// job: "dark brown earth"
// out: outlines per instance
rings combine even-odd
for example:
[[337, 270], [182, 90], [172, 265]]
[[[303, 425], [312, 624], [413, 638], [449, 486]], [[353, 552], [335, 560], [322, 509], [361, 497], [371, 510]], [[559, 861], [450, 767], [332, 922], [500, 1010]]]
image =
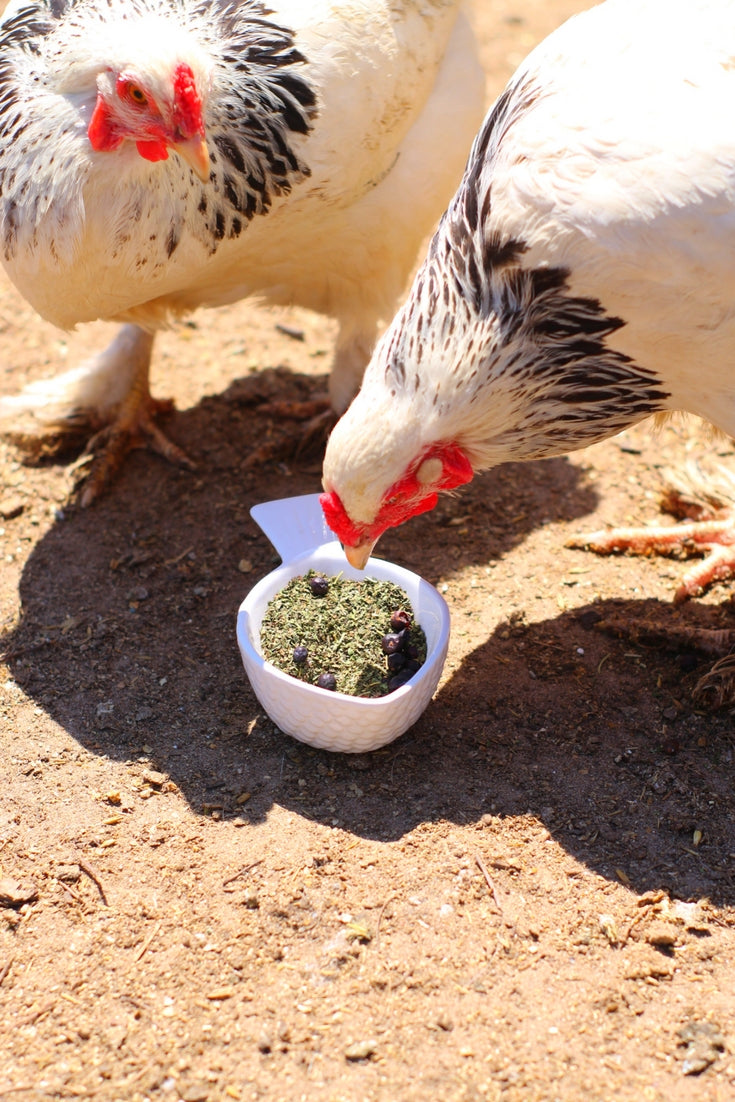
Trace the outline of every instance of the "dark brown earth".
[[[134, 455], [108, 496], [86, 512], [68, 503], [71, 475], [59, 460], [29, 468], [10, 443], [0, 450], [0, 606], [2, 610], [0, 868], [0, 1098], [199, 1102], [232, 1099], [508, 1102], [724, 1102], [735, 1097], [735, 853], [732, 713], [696, 710], [689, 694], [708, 662], [692, 649], [653, 647], [609, 637], [594, 628], [601, 615], [659, 616], [667, 623], [735, 627], [728, 585], [678, 609], [670, 601], [680, 564], [668, 560], [602, 559], [564, 546], [575, 532], [656, 516], [660, 472], [704, 448], [732, 463], [733, 444], [710, 441], [696, 424], [670, 426], [654, 437], [647, 425], [570, 458], [495, 470], [380, 543], [380, 553], [423, 574], [444, 592], [454, 620], [449, 657], [436, 698], [410, 732], [378, 753], [353, 758], [316, 751], [281, 735], [263, 715], [244, 676], [234, 640], [235, 611], [248, 588], [275, 565], [273, 550], [248, 515], [253, 503], [319, 489], [319, 463], [273, 461], [248, 470], [250, 450], [282, 430], [256, 404], [270, 395], [296, 399], [323, 390], [332, 337], [330, 326], [303, 313], [260, 313], [247, 305], [201, 316], [163, 339], [153, 384], [178, 402], [166, 429], [199, 463], [194, 475], [144, 453]], [[4, 393], [98, 347], [106, 328], [94, 325], [69, 338], [45, 325], [3, 284], [0, 311]], [[583, 2], [477, 2], [492, 95], [534, 42]], [[279, 321], [303, 330], [303, 342], [276, 329]]]

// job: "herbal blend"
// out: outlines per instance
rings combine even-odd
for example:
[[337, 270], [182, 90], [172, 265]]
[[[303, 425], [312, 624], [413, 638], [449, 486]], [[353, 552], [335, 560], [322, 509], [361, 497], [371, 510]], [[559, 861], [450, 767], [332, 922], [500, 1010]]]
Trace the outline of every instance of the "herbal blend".
[[413, 611], [405, 591], [395, 583], [369, 578], [356, 582], [339, 576], [328, 578], [312, 570], [305, 575], [293, 578], [268, 604], [261, 626], [260, 641], [264, 657], [276, 667], [296, 678], [329, 690], [336, 690], [353, 696], [374, 697], [386, 695], [406, 683], [426, 659], [426, 640], [423, 630], [414, 621]]

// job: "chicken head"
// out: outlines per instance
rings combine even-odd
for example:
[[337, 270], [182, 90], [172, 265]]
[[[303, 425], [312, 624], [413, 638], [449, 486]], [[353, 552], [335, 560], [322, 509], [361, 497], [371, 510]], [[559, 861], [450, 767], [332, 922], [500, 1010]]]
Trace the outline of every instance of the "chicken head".
[[338, 537], [352, 566], [363, 570], [375, 544], [383, 532], [435, 507], [439, 492], [452, 489], [471, 480], [474, 471], [466, 455], [455, 443], [435, 443], [426, 448], [409, 462], [402, 475], [391, 483], [370, 515], [360, 497], [360, 478], [353, 479], [343, 487], [341, 496], [325, 473], [325, 490], [320, 499], [327, 523]]
[[126, 69], [116, 73], [106, 70], [99, 74], [97, 81], [97, 100], [88, 128], [88, 136], [93, 149], [106, 152], [116, 150], [127, 140], [135, 143], [139, 154], [146, 160], [153, 162], [167, 159], [171, 148], [183, 159], [203, 182], [209, 179], [209, 157], [202, 114], [202, 101], [193, 71], [186, 62], [178, 62], [168, 82], [159, 81], [157, 88], [133, 71]]

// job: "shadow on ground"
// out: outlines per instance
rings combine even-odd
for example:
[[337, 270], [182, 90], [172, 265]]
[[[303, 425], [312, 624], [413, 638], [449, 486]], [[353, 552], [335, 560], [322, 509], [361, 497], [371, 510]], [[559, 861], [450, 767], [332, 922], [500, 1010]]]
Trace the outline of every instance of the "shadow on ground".
[[[174, 782], [193, 808], [262, 821], [276, 802], [318, 822], [334, 823], [365, 837], [394, 840], [424, 821], [482, 822], [483, 815], [534, 814], [574, 856], [608, 877], [625, 876], [638, 892], [664, 886], [680, 897], [708, 895], [719, 903], [735, 902], [731, 722], [696, 714], [688, 697], [698, 661], [694, 655], [666, 654], [604, 637], [592, 627], [605, 603], [532, 624], [504, 622], [462, 662], [419, 722], [401, 740], [374, 755], [353, 757], [316, 752], [281, 735], [263, 715], [243, 674], [234, 638], [235, 611], [246, 590], [277, 563], [272, 549], [248, 515], [255, 502], [318, 490], [319, 471], [282, 463], [248, 471], [242, 459], [268, 431], [235, 388], [177, 417], [169, 426], [178, 442], [197, 441], [200, 474], [185, 474], [147, 456], [134, 456], [110, 495], [88, 511], [72, 509], [37, 543], [21, 580], [22, 621], [4, 641], [8, 664], [24, 691], [86, 748], [119, 760], [144, 755]], [[506, 554], [535, 528], [549, 521], [580, 518], [595, 508], [597, 498], [565, 459], [518, 467], [510, 465], [477, 479], [465, 492], [383, 541], [382, 553], [436, 580], [446, 572]], [[618, 614], [698, 617], [719, 624], [734, 615], [726, 608], [693, 606], [682, 612], [651, 602], [610, 602]], [[458, 540], [456, 530], [471, 517], [472, 538]], [[252, 795], [242, 808], [236, 798], [245, 789]]]

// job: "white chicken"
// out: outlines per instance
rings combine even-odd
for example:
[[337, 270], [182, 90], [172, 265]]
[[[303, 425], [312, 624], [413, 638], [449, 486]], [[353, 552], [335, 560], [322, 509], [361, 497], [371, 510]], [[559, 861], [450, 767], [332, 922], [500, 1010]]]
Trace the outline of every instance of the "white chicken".
[[149, 369], [155, 330], [185, 312], [253, 296], [272, 304], [297, 304], [336, 318], [339, 330], [330, 382], [331, 405], [341, 414], [355, 394], [382, 321], [393, 315], [420, 246], [455, 189], [483, 108], [484, 78], [461, 0], [200, 0], [12, 0], [0, 26], [0, 248], [5, 269], [20, 292], [43, 317], [65, 329], [95, 318], [127, 322], [111, 346], [91, 362], [2, 402], [0, 417], [34, 408], [45, 422], [84, 416], [92, 426], [108, 425], [105, 448], [93, 465], [81, 501], [96, 497], [132, 442], [145, 435], [154, 448], [183, 461], [184, 456], [156, 427], [151, 417], [162, 404], [149, 396]]
[[[735, 128], [735, 5], [729, 0], [609, 0], [565, 23], [530, 54], [493, 107], [474, 144], [464, 178], [438, 229], [404, 306], [376, 349], [357, 398], [330, 436], [323, 469], [325, 515], [354, 565], [362, 568], [382, 531], [434, 506], [438, 493], [469, 481], [475, 472], [506, 462], [558, 455], [603, 440], [649, 415], [687, 409], [735, 435]], [[704, 528], [682, 525], [679, 543], [700, 539], [714, 554], [684, 585], [682, 596], [735, 569], [735, 512]], [[656, 531], [627, 534], [638, 549], [656, 545]], [[679, 530], [668, 528], [669, 547]]]

